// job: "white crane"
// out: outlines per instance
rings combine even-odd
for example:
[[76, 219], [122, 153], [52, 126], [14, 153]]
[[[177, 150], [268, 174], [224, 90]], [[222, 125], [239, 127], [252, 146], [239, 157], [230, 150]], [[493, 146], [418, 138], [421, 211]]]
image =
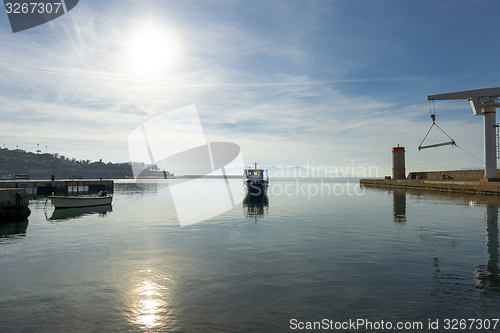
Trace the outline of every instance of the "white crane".
[[483, 179], [486, 181], [499, 180], [497, 172], [496, 145], [496, 108], [500, 106], [500, 102], [498, 99], [500, 96], [500, 87], [496, 88], [490, 88], [464, 91], [427, 96], [427, 100], [446, 100], [467, 99], [470, 103], [475, 116], [480, 115], [484, 115], [484, 152], [485, 174]]

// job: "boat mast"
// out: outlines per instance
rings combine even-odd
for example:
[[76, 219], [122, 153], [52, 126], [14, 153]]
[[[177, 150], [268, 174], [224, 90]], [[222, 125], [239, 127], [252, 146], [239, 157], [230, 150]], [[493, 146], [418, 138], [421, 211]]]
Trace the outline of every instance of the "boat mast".
[[257, 165], [259, 164], [261, 163], [259, 163], [255, 161], [256, 162], [251, 163], [255, 165], [255, 169], [257, 169]]

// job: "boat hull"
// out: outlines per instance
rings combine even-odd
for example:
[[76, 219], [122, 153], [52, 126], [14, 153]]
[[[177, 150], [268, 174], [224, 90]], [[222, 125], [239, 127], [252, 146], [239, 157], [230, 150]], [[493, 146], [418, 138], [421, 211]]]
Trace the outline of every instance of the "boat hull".
[[101, 216], [106, 216], [107, 212], [112, 212], [112, 205], [104, 205], [84, 207], [71, 207], [59, 209], [54, 209], [50, 220], [63, 220], [74, 219], [86, 216], [97, 214]]
[[69, 196], [50, 196], [48, 197], [51, 201], [55, 208], [64, 208], [85, 207], [106, 205], [110, 205], [112, 201], [112, 195], [106, 196], [87, 197]]
[[269, 184], [269, 182], [265, 180], [246, 180], [244, 184], [246, 190], [247, 196], [254, 197], [259, 197], [266, 196]]

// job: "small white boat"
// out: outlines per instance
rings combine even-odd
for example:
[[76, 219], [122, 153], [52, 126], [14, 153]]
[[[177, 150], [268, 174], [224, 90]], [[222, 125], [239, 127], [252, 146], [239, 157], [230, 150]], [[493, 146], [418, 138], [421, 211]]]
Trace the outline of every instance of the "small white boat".
[[62, 208], [85, 207], [96, 206], [107, 205], [111, 204], [112, 200], [112, 195], [104, 194], [103, 196], [102, 194], [97, 196], [56, 196], [52, 195], [48, 197], [51, 201], [55, 208]]

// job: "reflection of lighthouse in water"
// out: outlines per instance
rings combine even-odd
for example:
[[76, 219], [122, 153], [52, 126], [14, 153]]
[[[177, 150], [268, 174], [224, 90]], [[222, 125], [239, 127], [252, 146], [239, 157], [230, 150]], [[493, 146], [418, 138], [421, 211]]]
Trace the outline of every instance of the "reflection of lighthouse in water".
[[207, 142], [195, 106], [191, 105], [162, 115], [148, 121], [135, 129], [129, 136], [129, 152], [135, 179], [148, 169], [148, 165], [154, 165], [160, 169], [175, 170], [175, 174], [179, 176], [189, 176], [190, 179], [181, 179], [169, 181], [170, 189], [180, 224], [183, 226], [199, 222], [213, 217], [233, 208], [243, 200], [243, 191], [240, 178], [233, 178], [227, 176], [240, 174], [245, 165], [239, 146], [235, 144], [226, 142]]
[[395, 188], [394, 190], [393, 188], [393, 208], [394, 222], [403, 223], [407, 222], [406, 221], [406, 191], [404, 190], [399, 189]]

